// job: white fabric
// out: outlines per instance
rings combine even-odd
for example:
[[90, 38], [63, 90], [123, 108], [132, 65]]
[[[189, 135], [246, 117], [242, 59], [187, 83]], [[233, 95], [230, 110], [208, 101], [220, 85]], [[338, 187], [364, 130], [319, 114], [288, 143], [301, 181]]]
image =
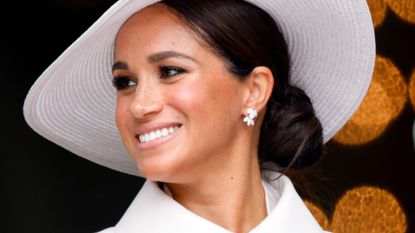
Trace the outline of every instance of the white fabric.
[[[159, 188], [158, 184], [147, 180], [142, 188], [120, 221], [113, 227], [107, 228], [99, 233], [135, 233], [139, 232], [152, 233], [171, 233], [175, 232], [180, 233], [230, 233], [230, 231], [193, 213], [182, 206]], [[268, 211], [268, 215], [260, 224], [250, 231], [250, 233], [319, 233], [325, 232], [319, 225], [296, 192], [290, 180], [286, 176], [282, 176], [277, 180], [271, 181], [263, 180], [266, 197]], [[268, 173], [275, 177], [278, 173]]]
[[[262, 179], [262, 184], [264, 187], [266, 202], [267, 213], [269, 214], [276, 204], [279, 198], [279, 193], [274, 190], [271, 185], [266, 182], [263, 180]], [[163, 185], [163, 191], [170, 197], [172, 197], [172, 195], [170, 191], [166, 185]]]
[[[114, 43], [115, 37], [122, 24], [135, 12], [158, 1], [154, 0], [120, 0], [108, 10], [42, 74], [30, 90], [24, 105], [24, 113], [27, 123], [37, 132], [51, 141], [82, 157], [104, 166], [126, 173], [141, 176], [136, 165], [124, 148], [114, 121], [115, 101], [115, 90], [111, 85]], [[290, 74], [290, 83], [303, 89], [311, 99], [317, 116], [322, 124], [325, 143], [343, 126], [360, 104], [369, 86], [373, 70], [375, 54], [375, 44], [373, 28], [369, 10], [365, 0], [249, 0], [269, 13], [276, 21], [287, 43], [291, 61]]]

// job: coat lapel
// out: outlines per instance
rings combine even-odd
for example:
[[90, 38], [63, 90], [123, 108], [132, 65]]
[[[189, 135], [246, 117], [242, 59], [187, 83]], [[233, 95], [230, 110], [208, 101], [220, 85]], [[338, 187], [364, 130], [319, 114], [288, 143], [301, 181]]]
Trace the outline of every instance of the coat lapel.
[[153, 182], [147, 180], [141, 190], [117, 225], [115, 227], [115, 232], [120, 233], [135, 233], [139, 232], [152, 233], [158, 233], [177, 232], [184, 233], [188, 232], [195, 233], [229, 233], [231, 232], [209, 221], [202, 218], [183, 207], [159, 188], [157, 183]]
[[[230, 231], [203, 218], [186, 209], [159, 188], [157, 183], [147, 180], [138, 194], [124, 215], [118, 223], [113, 229], [115, 233], [135, 233], [139, 232], [152, 233], [166, 233], [170, 232], [191, 233], [230, 233]], [[288, 177], [283, 176], [278, 179], [270, 182], [264, 180], [263, 182], [266, 193], [267, 206], [269, 214], [267, 218], [251, 231], [251, 233], [266, 233], [270, 232], [287, 233], [320, 233], [324, 232], [319, 225], [296, 192]], [[273, 175], [278, 173], [267, 173]]]
[[[295, 190], [293, 185], [289, 179], [285, 176], [281, 176], [279, 179], [270, 181], [263, 182], [266, 193], [267, 204], [271, 202], [270, 199], [277, 199], [274, 206], [268, 207], [269, 215], [256, 227], [249, 233], [269, 233], [273, 232], [284, 233], [320, 233], [324, 232]], [[280, 175], [274, 172], [266, 172], [265, 176], [270, 175], [271, 178]]]

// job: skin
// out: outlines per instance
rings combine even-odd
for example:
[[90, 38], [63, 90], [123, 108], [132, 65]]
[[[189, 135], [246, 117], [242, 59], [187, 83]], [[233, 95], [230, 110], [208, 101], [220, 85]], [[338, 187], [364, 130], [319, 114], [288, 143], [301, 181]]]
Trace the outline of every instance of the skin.
[[[200, 42], [194, 34], [164, 5], [156, 4], [137, 12], [123, 25], [116, 39], [113, 73], [115, 79], [122, 78], [128, 85], [117, 93], [116, 122], [125, 146], [145, 178], [155, 181], [164, 182], [172, 193], [174, 199], [191, 211], [233, 232], [247, 232], [260, 223], [267, 215], [264, 192], [261, 181], [257, 152], [260, 126], [266, 103], [270, 97], [273, 85], [272, 71], [265, 67], [256, 67], [246, 80], [241, 81], [228, 71], [226, 63]], [[173, 135], [147, 143], [141, 143], [136, 139], [137, 134], [168, 126], [180, 126]], [[242, 120], [249, 106], [260, 112], [255, 127], [247, 127]]]

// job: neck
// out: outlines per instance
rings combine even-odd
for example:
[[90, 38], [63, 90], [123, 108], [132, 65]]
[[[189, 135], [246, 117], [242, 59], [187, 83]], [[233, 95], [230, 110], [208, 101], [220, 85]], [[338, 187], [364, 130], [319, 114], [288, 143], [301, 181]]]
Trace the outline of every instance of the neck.
[[221, 168], [200, 179], [184, 184], [167, 184], [175, 200], [194, 213], [233, 232], [247, 232], [256, 226], [267, 216], [265, 196], [261, 180], [260, 170], [257, 159], [256, 153], [239, 153], [235, 160], [230, 162], [226, 169]]

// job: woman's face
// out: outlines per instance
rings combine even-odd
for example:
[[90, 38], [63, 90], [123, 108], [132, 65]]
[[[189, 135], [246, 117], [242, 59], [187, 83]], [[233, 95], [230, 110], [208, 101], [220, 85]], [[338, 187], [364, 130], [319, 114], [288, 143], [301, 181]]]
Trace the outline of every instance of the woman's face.
[[117, 96], [116, 122], [125, 146], [137, 164], [143, 175], [149, 179], [167, 182], [190, 182], [206, 172], [222, 171], [232, 163], [232, 152], [238, 144], [238, 133], [243, 126], [242, 119], [244, 97], [246, 93], [244, 82], [239, 80], [228, 71], [224, 62], [200, 43], [188, 28], [164, 5], [154, 5], [140, 11], [131, 17], [122, 27], [117, 38], [115, 50], [115, 63], [113, 67], [114, 83], [118, 89]]

